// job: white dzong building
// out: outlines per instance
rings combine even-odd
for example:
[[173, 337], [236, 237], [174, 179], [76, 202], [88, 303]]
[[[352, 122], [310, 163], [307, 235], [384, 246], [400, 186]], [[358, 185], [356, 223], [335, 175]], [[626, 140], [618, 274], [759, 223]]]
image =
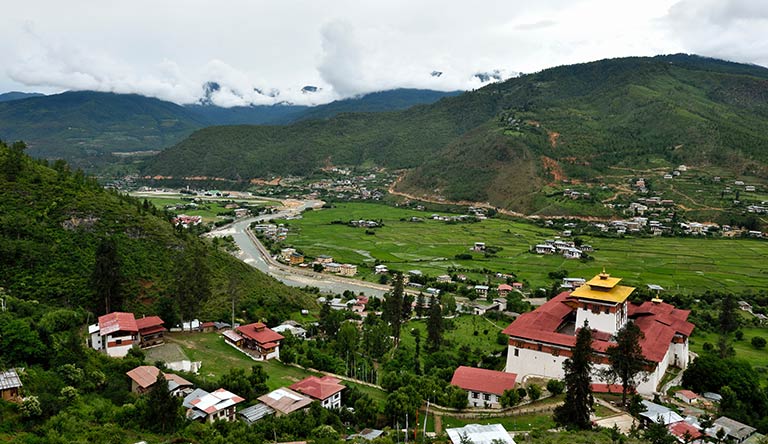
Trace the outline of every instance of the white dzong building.
[[695, 325], [687, 321], [690, 311], [678, 309], [658, 299], [639, 304], [632, 304], [627, 300], [635, 288], [619, 285], [621, 278], [614, 278], [604, 271], [573, 291], [563, 292], [532, 312], [521, 315], [503, 331], [510, 337], [506, 368], [506, 372], [518, 374], [518, 382], [530, 376], [560, 379], [564, 377], [563, 362], [570, 356], [576, 341], [576, 333], [586, 322], [593, 331], [592, 347], [596, 357], [593, 375], [595, 387], [606, 387], [606, 381], [602, 380], [600, 371], [608, 368], [607, 349], [615, 344], [615, 334], [628, 322], [634, 322], [645, 335], [640, 344], [647, 363], [643, 381], [638, 381], [637, 391], [642, 394], [650, 394], [656, 391], [657, 387], [669, 366], [685, 369], [688, 364], [688, 339]]

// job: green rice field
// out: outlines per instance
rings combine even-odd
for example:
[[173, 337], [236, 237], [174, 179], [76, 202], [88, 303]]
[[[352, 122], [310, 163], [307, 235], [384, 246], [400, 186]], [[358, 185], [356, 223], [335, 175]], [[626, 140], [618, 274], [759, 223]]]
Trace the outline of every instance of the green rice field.
[[[582, 238], [595, 248], [590, 261], [567, 260], [559, 256], [543, 256], [528, 252], [531, 246], [555, 237], [558, 233], [529, 223], [497, 219], [489, 219], [481, 222], [449, 224], [445, 222], [428, 219], [432, 213], [368, 203], [339, 203], [334, 208], [308, 212], [299, 220], [282, 221], [291, 229], [286, 244], [294, 246], [310, 256], [331, 255], [335, 261], [358, 264], [360, 277], [374, 281], [372, 267], [378, 261], [395, 270], [405, 271], [416, 269], [433, 276], [446, 273], [450, 268], [459, 269], [470, 277], [484, 278], [484, 269], [505, 273], [515, 273], [519, 280], [533, 288], [552, 285], [547, 272], [562, 269], [567, 270], [570, 276], [590, 278], [604, 268], [613, 275], [624, 278], [625, 284], [639, 286], [658, 284], [673, 292], [696, 292], [708, 289], [740, 291], [768, 288], [768, 241], [753, 239], [653, 238]], [[353, 219], [382, 220], [385, 226], [373, 230], [375, 234], [366, 234], [366, 229], [330, 223], [334, 221], [346, 222]], [[475, 241], [502, 248], [493, 258], [469, 250]], [[456, 260], [455, 254], [472, 253], [472, 260]], [[410, 222], [411, 217], [424, 218], [423, 222]]]

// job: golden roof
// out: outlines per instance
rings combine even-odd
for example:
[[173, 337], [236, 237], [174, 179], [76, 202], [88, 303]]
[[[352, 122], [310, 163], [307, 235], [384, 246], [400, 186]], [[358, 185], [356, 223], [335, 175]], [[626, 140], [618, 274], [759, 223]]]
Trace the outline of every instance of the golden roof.
[[622, 278], [613, 278], [603, 270], [603, 272], [597, 275], [583, 285], [572, 292], [570, 296], [575, 297], [608, 302], [619, 303], [623, 303], [636, 288], [618, 285]]

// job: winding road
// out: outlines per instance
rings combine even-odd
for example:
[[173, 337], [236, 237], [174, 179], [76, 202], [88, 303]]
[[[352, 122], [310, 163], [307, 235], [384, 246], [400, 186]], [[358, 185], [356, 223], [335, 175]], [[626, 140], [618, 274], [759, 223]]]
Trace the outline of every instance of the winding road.
[[297, 287], [311, 286], [319, 288], [322, 293], [342, 294], [347, 289], [357, 294], [364, 293], [370, 296], [381, 297], [386, 292], [390, 290], [389, 286], [383, 285], [327, 274], [317, 273], [310, 270], [287, 266], [278, 262], [272, 258], [268, 251], [254, 235], [249, 230], [250, 223], [261, 222], [272, 219], [279, 219], [297, 215], [309, 208], [318, 208], [324, 205], [322, 201], [312, 200], [308, 201], [285, 201], [283, 209], [276, 213], [241, 219], [231, 224], [213, 230], [205, 235], [211, 237], [231, 236], [240, 250], [234, 255], [247, 264], [273, 277], [287, 285]]

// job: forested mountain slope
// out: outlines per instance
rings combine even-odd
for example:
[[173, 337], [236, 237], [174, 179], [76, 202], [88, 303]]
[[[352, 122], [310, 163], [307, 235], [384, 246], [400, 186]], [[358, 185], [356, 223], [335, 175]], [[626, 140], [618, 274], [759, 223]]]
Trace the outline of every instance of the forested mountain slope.
[[499, 206], [525, 211], [534, 210], [541, 184], [564, 179], [591, 180], [613, 166], [669, 166], [685, 163], [702, 166], [721, 165], [734, 172], [766, 177], [768, 156], [768, 69], [695, 56], [673, 55], [648, 58], [621, 58], [553, 68], [403, 111], [375, 114], [343, 114], [324, 121], [301, 122], [285, 127], [234, 126], [204, 129], [148, 161], [146, 173], [179, 176], [210, 176], [240, 179], [270, 175], [304, 174], [327, 164], [368, 165], [411, 169], [397, 189], [457, 200], [488, 201]]
[[[80, 172], [72, 172], [64, 162], [58, 162], [51, 167], [25, 156], [21, 145], [0, 145], [0, 286], [13, 296], [57, 306], [81, 307], [98, 315], [105, 311], [107, 289], [112, 292], [110, 310], [127, 310], [142, 314], [159, 314], [169, 322], [182, 316], [224, 320], [229, 319], [232, 298], [237, 299], [238, 313], [252, 319], [287, 316], [289, 312], [315, 303], [311, 297], [296, 289], [288, 287], [246, 265], [193, 235], [175, 229], [168, 220], [151, 206], [129, 197], [105, 190]], [[95, 278], [94, 271], [97, 261], [106, 272]], [[116, 276], [112, 287], [105, 277], [108, 273]]]

